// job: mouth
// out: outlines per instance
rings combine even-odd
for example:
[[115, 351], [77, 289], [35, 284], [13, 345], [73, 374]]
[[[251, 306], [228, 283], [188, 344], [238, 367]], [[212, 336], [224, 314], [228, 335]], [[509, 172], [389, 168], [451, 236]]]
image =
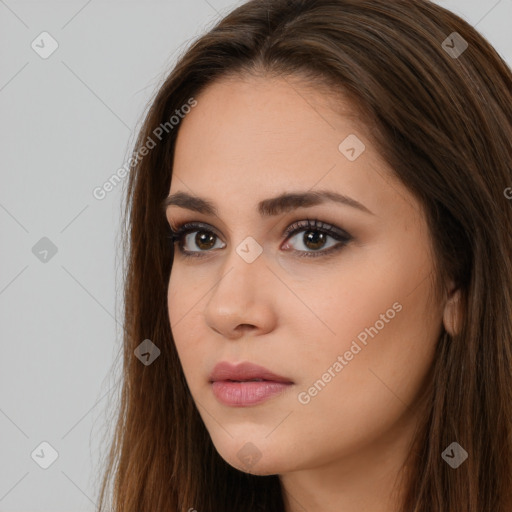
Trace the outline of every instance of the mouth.
[[216, 365], [210, 376], [209, 381], [212, 390], [215, 396], [222, 404], [234, 407], [245, 407], [260, 404], [273, 397], [280, 395], [294, 384], [292, 380], [286, 377], [276, 374], [261, 366], [246, 362], [236, 365], [231, 364], [227, 362], [222, 362]]

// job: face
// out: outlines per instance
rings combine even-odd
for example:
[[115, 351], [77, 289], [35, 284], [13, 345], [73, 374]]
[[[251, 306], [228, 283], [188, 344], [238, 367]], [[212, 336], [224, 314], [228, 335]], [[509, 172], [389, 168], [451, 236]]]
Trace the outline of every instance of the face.
[[[378, 454], [385, 445], [390, 453], [413, 431], [414, 407], [425, 382], [441, 327], [443, 307], [428, 300], [432, 290], [433, 264], [429, 231], [420, 205], [391, 173], [345, 105], [345, 116], [320, 91], [281, 79], [241, 78], [215, 82], [197, 98], [198, 104], [182, 122], [177, 142], [170, 195], [184, 193], [204, 199], [206, 204], [181, 198], [167, 208], [167, 218], [172, 227], [195, 222], [177, 243], [167, 296], [171, 328], [188, 387], [217, 451], [233, 467], [256, 474], [277, 474], [334, 464], [358, 453]], [[236, 365], [247, 362], [266, 368], [244, 373], [220, 372], [211, 383], [212, 370], [222, 361]], [[297, 196], [325, 191], [332, 193], [313, 200]], [[296, 195], [286, 200], [268, 201], [289, 194]], [[260, 382], [232, 382], [263, 378]]]

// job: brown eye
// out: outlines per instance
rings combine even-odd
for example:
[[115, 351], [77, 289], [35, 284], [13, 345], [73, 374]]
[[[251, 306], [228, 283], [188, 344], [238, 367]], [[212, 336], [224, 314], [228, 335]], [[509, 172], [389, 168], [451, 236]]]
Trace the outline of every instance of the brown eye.
[[306, 231], [303, 237], [303, 242], [305, 246], [313, 250], [320, 249], [324, 246], [326, 242], [326, 238], [329, 236], [322, 232], [318, 231]]
[[205, 231], [195, 231], [196, 234], [194, 239], [194, 243], [202, 250], [208, 250], [212, 248], [216, 237], [213, 233]]
[[[342, 248], [353, 239], [350, 234], [340, 229], [315, 220], [300, 221], [294, 224], [287, 230], [288, 237], [285, 245], [290, 246], [290, 240], [297, 239], [295, 251], [300, 253], [300, 257], [314, 257], [326, 255]], [[331, 239], [335, 242], [327, 245], [329, 239]], [[298, 236], [302, 233], [302, 237]]]
[[[218, 238], [218, 235], [201, 223], [187, 223], [171, 229], [172, 232], [171, 237], [173, 243], [177, 244], [181, 254], [186, 257], [201, 257], [206, 252], [210, 251], [215, 248], [215, 243]], [[195, 244], [197, 250], [193, 249]]]

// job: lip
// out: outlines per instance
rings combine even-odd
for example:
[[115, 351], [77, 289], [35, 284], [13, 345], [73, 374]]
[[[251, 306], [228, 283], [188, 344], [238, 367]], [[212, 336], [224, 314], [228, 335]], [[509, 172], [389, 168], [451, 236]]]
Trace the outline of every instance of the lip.
[[[270, 398], [280, 394], [290, 387], [293, 383], [290, 379], [276, 374], [261, 366], [246, 362], [235, 365], [227, 362], [221, 362], [214, 367], [209, 379], [214, 395], [219, 401], [225, 405], [236, 407], [245, 407], [259, 404], [264, 402]], [[260, 381], [253, 381], [250, 379], [263, 379]]]
[[275, 374], [266, 368], [249, 362], [240, 363], [235, 365], [228, 362], [219, 362], [214, 368], [210, 375], [209, 380], [210, 382], [221, 381], [246, 381], [254, 379], [260, 379], [267, 381], [292, 384], [294, 382], [285, 377]]

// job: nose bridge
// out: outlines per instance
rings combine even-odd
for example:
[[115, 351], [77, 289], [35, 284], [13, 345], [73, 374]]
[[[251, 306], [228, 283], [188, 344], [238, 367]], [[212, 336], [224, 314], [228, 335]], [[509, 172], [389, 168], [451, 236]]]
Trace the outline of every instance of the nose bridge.
[[262, 246], [254, 239], [248, 237], [237, 244], [225, 249], [228, 253], [222, 266], [218, 281], [212, 290], [210, 298], [206, 305], [205, 314], [207, 323], [217, 331], [226, 334], [233, 331], [238, 325], [243, 324], [253, 325], [260, 328], [265, 328], [272, 316], [270, 312], [272, 308], [270, 302], [272, 295], [266, 282], [268, 281], [270, 272], [267, 268]]
[[266, 268], [263, 246], [256, 241], [253, 237], [249, 236], [227, 250], [228, 252], [220, 281], [216, 287], [217, 292], [222, 287], [229, 288], [229, 293], [238, 295], [239, 291], [244, 296], [258, 295], [257, 290], [258, 286], [264, 281], [264, 275], [270, 271]]

